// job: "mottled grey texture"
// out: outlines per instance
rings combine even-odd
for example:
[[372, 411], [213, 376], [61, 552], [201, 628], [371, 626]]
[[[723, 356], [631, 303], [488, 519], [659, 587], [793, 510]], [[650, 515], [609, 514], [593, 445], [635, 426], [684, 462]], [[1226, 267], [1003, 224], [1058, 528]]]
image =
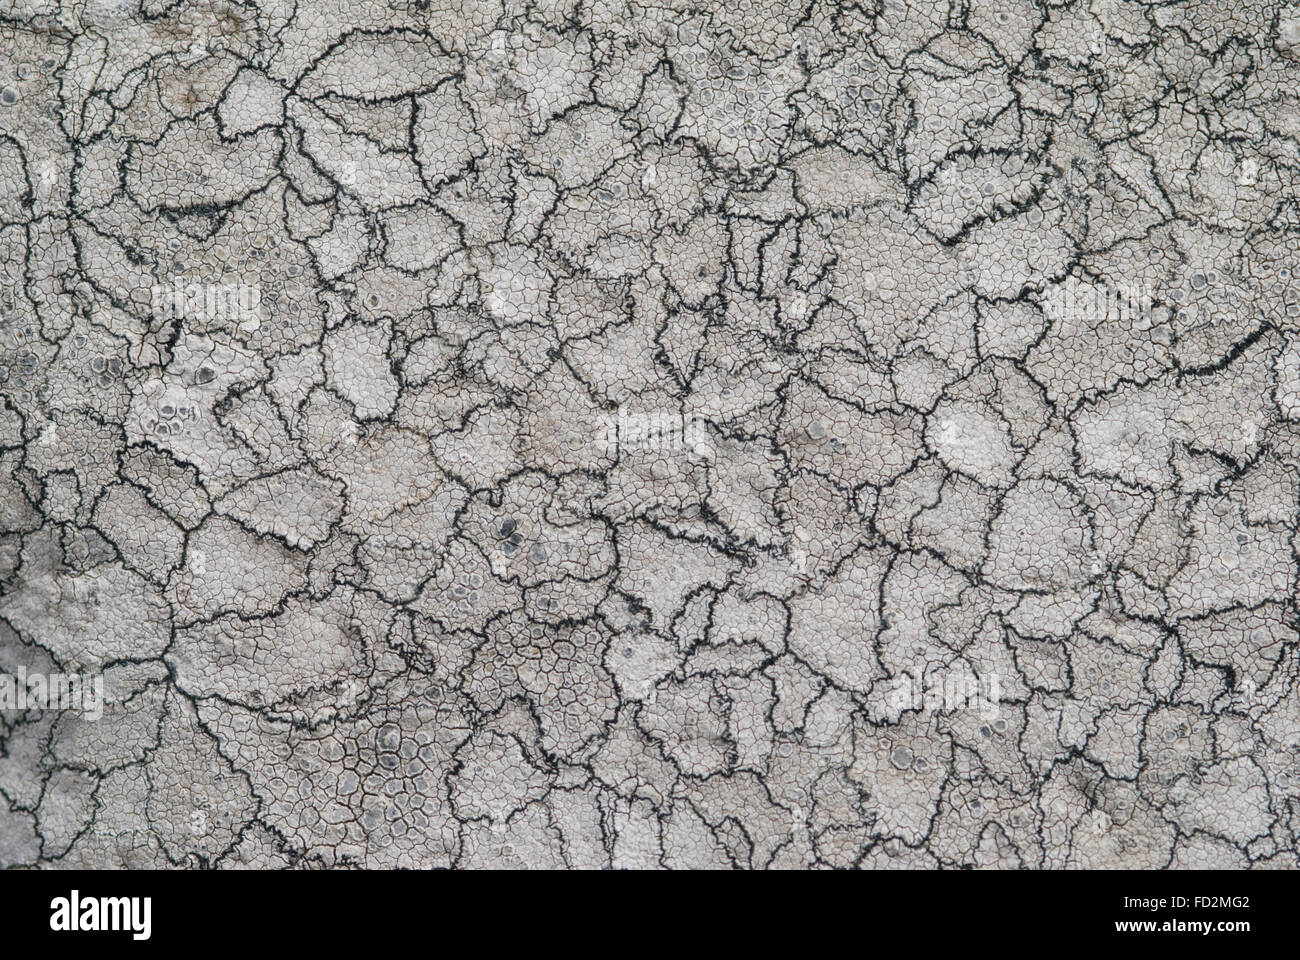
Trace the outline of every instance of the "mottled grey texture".
[[33, 708], [0, 712], [0, 861], [7, 865], [485, 867], [1296, 867], [1300, 784], [1296, 537], [1300, 470], [1300, 11], [1274, 3], [989, 0], [754, 2], [206, 2], [12, 0], [0, 16], [0, 671], [103, 675], [104, 714]]

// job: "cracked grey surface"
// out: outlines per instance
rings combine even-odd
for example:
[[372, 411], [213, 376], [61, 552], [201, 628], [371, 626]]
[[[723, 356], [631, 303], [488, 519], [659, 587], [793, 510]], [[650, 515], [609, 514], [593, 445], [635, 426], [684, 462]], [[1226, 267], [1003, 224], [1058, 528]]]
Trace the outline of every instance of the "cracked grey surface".
[[1300, 725], [1296, 595], [1300, 461], [1300, 8], [1276, 3], [978, 0], [779, 3], [223, 2], [5, 0], [0, 17], [0, 668], [7, 677], [77, 671], [104, 677], [104, 711], [0, 709], [0, 864], [93, 867], [1297, 867]]

